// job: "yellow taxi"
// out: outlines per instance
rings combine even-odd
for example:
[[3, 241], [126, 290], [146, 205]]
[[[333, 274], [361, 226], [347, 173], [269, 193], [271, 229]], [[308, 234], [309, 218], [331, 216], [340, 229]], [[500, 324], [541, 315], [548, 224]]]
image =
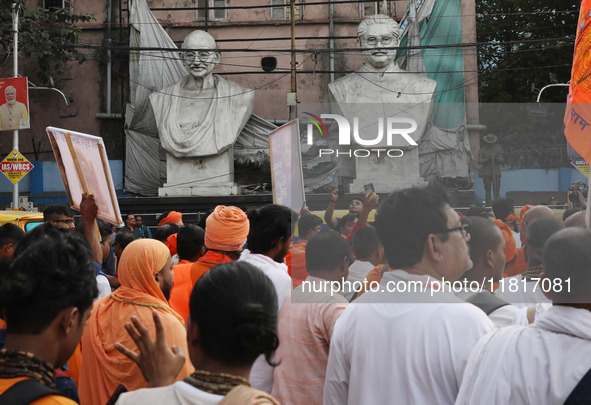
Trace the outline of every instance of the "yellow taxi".
[[0, 210], [0, 225], [8, 223], [12, 223], [18, 226], [26, 232], [30, 230], [43, 223], [43, 213], [41, 212], [24, 211], [8, 210]]

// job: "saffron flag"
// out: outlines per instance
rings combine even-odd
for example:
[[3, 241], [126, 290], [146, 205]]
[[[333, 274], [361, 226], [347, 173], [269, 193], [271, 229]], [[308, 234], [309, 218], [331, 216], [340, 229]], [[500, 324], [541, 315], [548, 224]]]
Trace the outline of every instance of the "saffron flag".
[[576, 152], [588, 162], [591, 162], [591, 26], [591, 0], [582, 0], [578, 22], [569, 92], [564, 119], [566, 139]]

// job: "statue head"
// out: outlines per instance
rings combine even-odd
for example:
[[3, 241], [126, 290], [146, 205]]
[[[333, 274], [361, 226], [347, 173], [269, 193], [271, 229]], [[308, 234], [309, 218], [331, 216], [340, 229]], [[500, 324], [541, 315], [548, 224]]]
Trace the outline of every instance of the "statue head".
[[384, 68], [393, 64], [396, 53], [395, 49], [383, 49], [399, 46], [400, 31], [398, 23], [391, 18], [385, 15], [378, 14], [367, 17], [359, 24], [357, 32], [357, 39], [360, 47], [365, 48], [372, 48], [363, 52], [365, 62], [377, 69]]
[[14, 104], [14, 103], [16, 100], [16, 89], [12, 86], [7, 86], [5, 90], [5, 94], [6, 102], [9, 104]]
[[190, 50], [180, 52], [181, 57], [185, 66], [191, 75], [195, 78], [203, 78], [211, 74], [212, 71], [219, 62], [221, 58], [221, 54], [217, 51], [212, 50], [217, 49], [215, 40], [208, 32], [197, 30], [187, 35], [181, 48]]

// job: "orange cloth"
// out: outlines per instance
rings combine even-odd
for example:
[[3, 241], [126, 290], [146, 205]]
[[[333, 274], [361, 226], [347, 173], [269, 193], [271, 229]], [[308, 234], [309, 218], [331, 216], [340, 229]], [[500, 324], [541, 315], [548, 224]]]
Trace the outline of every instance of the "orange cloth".
[[510, 277], [518, 275], [524, 273], [527, 268], [527, 264], [525, 260], [524, 252], [522, 247], [517, 250], [517, 257], [514, 263], [509, 266], [505, 268], [505, 273], [504, 271], [506, 277]]
[[207, 251], [204, 256], [201, 257], [200, 260], [194, 263], [191, 268], [191, 278], [192, 286], [194, 286], [199, 279], [211, 268], [218, 264], [232, 262], [232, 259], [226, 255], [218, 252], [212, 251]]
[[249, 231], [249, 220], [245, 213], [239, 208], [232, 206], [228, 206], [218, 205], [213, 212], [206, 220], [205, 239], [205, 246], [210, 249], [229, 251], [240, 250], [246, 241]]
[[70, 376], [77, 386], [79, 385], [79, 380], [80, 368], [82, 356], [80, 342], [77, 346], [75, 351], [68, 361], [67, 366], [68, 364], [68, 372]]
[[[188, 354], [186, 334], [182, 317], [171, 309], [154, 277], [154, 273], [158, 272], [163, 268], [170, 256], [169, 251], [163, 243], [152, 239], [138, 239], [129, 244], [122, 254], [119, 269], [119, 279], [121, 286], [109, 296], [95, 302], [90, 318], [82, 339], [82, 360], [80, 376], [79, 394], [82, 405], [104, 405], [121, 383], [130, 391], [145, 387], [146, 383], [137, 365], [122, 354], [114, 347], [114, 343], [119, 342], [132, 350], [137, 350], [136, 346], [124, 327], [125, 323], [130, 322], [130, 318], [133, 314], [150, 330], [152, 338], [156, 339], [152, 311], [157, 310], [166, 332], [168, 346], [178, 345]], [[181, 380], [194, 370], [187, 356], [187, 360], [176, 380]]]
[[291, 251], [292, 257], [291, 255], [292, 274], [291, 272], [293, 288], [295, 288], [302, 284], [304, 280], [308, 277], [308, 274], [306, 266], [305, 249], [307, 245], [308, 241], [306, 239], [301, 241], [293, 244]]
[[6, 329], [6, 322], [2, 319], [0, 319], [0, 329]]
[[[77, 403], [65, 397], [56, 395], [50, 395], [31, 402], [30, 405], [76, 405]], [[19, 377], [17, 378], [0, 379], [0, 395], [4, 393], [7, 390], [13, 385], [20, 381], [27, 379], [27, 377]]]
[[533, 207], [533, 205], [526, 205], [521, 209], [520, 214], [519, 222], [522, 222], [524, 216], [527, 211]]
[[169, 302], [170, 306], [174, 310], [186, 321], [189, 314], [189, 301], [193, 286], [191, 278], [191, 268], [194, 263], [186, 260], [182, 260], [173, 267], [174, 275], [174, 283], [171, 292]]
[[178, 222], [182, 220], [182, 213], [175, 211], [171, 211], [167, 216], [159, 221], [158, 226], [160, 226], [167, 223], [174, 223]]
[[505, 263], [510, 262], [515, 257], [516, 251], [516, 243], [510, 228], [503, 221], [499, 219], [495, 219], [494, 222], [499, 228], [501, 230], [503, 237], [505, 241]]
[[178, 233], [176, 233], [170, 235], [165, 242], [166, 247], [168, 248], [171, 256], [173, 256], [178, 253], [177, 252], [177, 243]]
[[[380, 264], [370, 271], [366, 277], [361, 289], [357, 296], [357, 298], [369, 290], [372, 285], [376, 285], [375, 283], [379, 284], [381, 281], [383, 273], [383, 264]], [[385, 271], [391, 271], [394, 269], [389, 268]]]

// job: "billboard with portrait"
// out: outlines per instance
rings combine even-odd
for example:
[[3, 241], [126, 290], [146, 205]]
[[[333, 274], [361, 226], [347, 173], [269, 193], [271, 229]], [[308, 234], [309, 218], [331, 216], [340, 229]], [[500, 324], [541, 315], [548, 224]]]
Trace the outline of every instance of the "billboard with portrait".
[[27, 77], [18, 77], [14, 78], [8, 78], [0, 79], [0, 130], [11, 130], [26, 129], [30, 128], [29, 110], [28, 81]]

